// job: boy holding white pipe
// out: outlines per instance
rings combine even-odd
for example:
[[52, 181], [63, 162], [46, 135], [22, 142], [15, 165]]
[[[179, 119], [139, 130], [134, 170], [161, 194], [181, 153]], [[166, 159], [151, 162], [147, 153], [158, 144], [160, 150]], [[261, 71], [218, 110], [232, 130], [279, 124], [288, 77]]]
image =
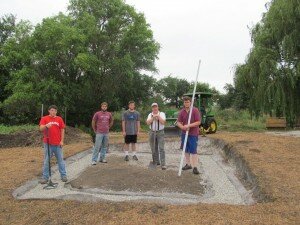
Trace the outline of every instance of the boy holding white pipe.
[[197, 146], [198, 144], [199, 126], [201, 123], [201, 116], [199, 110], [195, 107], [193, 107], [192, 111], [190, 124], [188, 124], [189, 111], [191, 110], [191, 98], [187, 96], [186, 95], [183, 99], [184, 103], [184, 107], [180, 112], [178, 116], [177, 124], [180, 129], [182, 130], [181, 139], [181, 147], [183, 147], [186, 133], [186, 131], [189, 131], [188, 134], [187, 142], [185, 152], [185, 158], [186, 164], [182, 169], [182, 170], [186, 170], [193, 169], [193, 174], [199, 174], [198, 168], [197, 167], [198, 163]]

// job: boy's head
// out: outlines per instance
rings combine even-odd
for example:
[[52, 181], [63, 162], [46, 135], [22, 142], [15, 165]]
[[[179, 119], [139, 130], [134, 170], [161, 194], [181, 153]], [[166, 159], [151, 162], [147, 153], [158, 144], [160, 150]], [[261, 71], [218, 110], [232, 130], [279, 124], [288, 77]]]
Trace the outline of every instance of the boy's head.
[[57, 111], [58, 109], [56, 105], [52, 105], [48, 107], [48, 109], [49, 115], [53, 117], [57, 115]]
[[102, 102], [101, 105], [101, 109], [102, 111], [106, 111], [108, 107], [108, 106], [107, 102]]
[[158, 111], [158, 104], [156, 103], [152, 103], [151, 108], [152, 108], [152, 112], [155, 113], [159, 112]]
[[188, 96], [184, 96], [183, 99], [185, 109], [186, 108], [190, 108], [191, 104], [191, 98]]
[[129, 101], [128, 106], [130, 110], [134, 110], [135, 108], [135, 102], [133, 101]]

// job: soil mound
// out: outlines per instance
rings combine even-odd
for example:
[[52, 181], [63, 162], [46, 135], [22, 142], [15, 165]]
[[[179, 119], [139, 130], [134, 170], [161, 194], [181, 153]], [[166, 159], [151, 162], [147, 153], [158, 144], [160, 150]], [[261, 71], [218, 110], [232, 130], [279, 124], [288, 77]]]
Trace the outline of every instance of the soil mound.
[[[17, 132], [13, 134], [0, 134], [0, 148], [8, 148], [32, 146], [33, 147], [41, 146], [42, 144], [42, 137], [43, 137], [42, 133], [38, 130], [38, 126], [37, 125], [37, 130], [33, 131], [23, 131]], [[65, 140], [65, 144], [77, 143], [84, 139], [86, 139], [85, 140], [90, 138], [90, 136], [79, 129], [72, 127], [67, 127], [66, 129]]]

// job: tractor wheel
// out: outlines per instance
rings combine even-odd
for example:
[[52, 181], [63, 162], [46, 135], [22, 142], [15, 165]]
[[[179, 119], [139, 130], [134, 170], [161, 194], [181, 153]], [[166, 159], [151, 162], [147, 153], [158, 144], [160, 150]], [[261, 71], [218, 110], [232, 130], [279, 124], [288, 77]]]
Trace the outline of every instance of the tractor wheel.
[[207, 124], [208, 126], [208, 133], [216, 133], [217, 129], [217, 124], [214, 118], [212, 118], [210, 119], [209, 120]]

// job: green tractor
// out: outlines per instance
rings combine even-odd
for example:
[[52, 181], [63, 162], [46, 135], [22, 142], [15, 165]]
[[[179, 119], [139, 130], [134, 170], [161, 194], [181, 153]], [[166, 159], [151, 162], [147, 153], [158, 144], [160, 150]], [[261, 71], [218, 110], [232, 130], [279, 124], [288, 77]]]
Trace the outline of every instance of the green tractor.
[[[195, 94], [194, 107], [197, 107], [201, 113], [202, 117], [201, 125], [200, 126], [202, 134], [211, 133], [216, 133], [217, 129], [217, 123], [214, 117], [212, 110], [213, 103], [212, 98], [213, 94], [208, 92], [196, 92]], [[166, 111], [166, 122], [165, 131], [167, 135], [175, 134], [179, 134], [180, 132], [179, 128], [177, 126], [178, 109], [170, 109]], [[184, 96], [188, 96], [192, 98], [193, 93], [186, 93], [188, 94], [184, 94]]]

